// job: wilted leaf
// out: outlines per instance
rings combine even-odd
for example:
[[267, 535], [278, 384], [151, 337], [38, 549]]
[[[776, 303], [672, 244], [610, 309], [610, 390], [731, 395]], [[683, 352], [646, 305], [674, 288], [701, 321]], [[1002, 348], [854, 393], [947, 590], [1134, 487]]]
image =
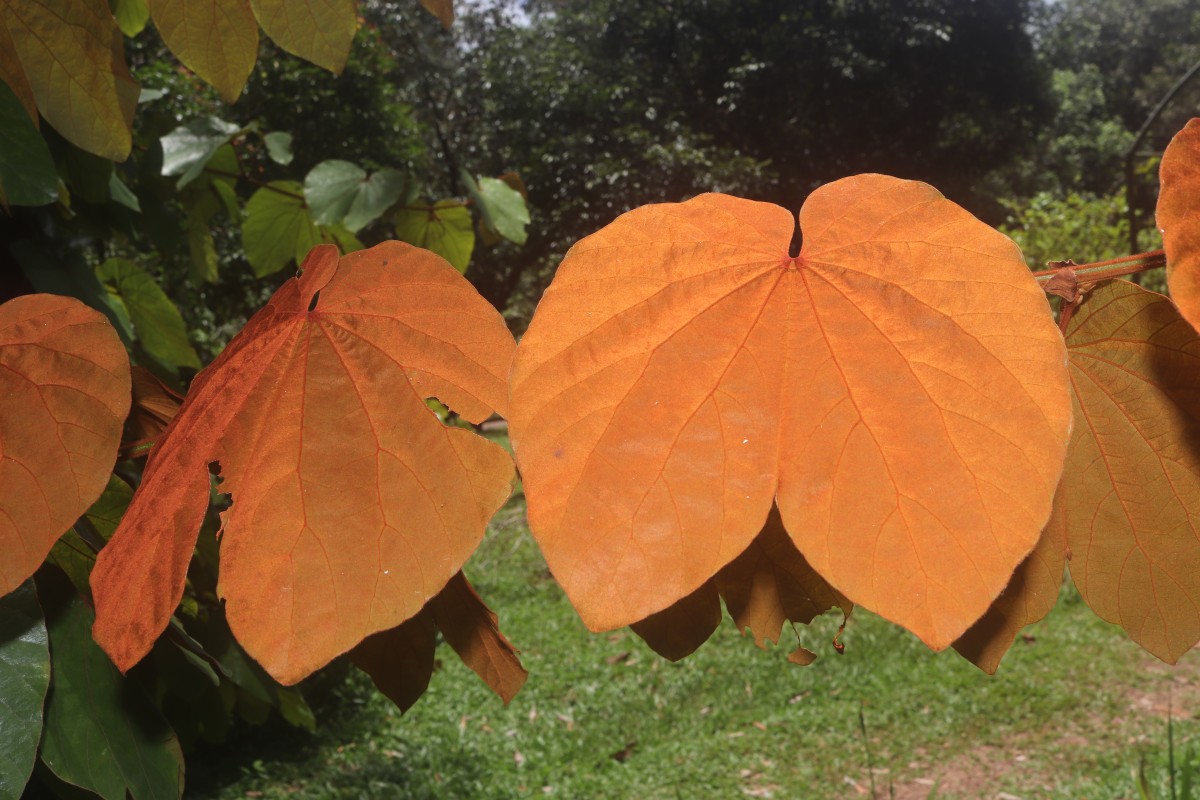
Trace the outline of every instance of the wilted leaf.
[[313, 221], [319, 224], [341, 224], [354, 233], [378, 217], [399, 200], [406, 186], [406, 180], [402, 173], [393, 169], [384, 169], [370, 175], [356, 165], [346, 161], [330, 160], [316, 165], [305, 178], [304, 193]]
[[447, 642], [459, 656], [507, 705], [518, 692], [529, 675], [522, 666], [513, 647], [500, 631], [496, 614], [485, 604], [462, 573], [458, 572], [429, 603], [429, 608], [436, 624]]
[[359, 668], [369, 675], [378, 690], [394, 703], [404, 713], [426, 692], [434, 669], [437, 632], [430, 610], [425, 608], [398, 626], [369, 636], [350, 651], [350, 660]]
[[234, 103], [241, 93], [257, 59], [258, 49], [258, 26], [246, 0], [149, 0], [152, 17], [165, 44], [182, 63], [214, 87], [227, 103]]
[[186, 326], [179, 311], [150, 275], [132, 262], [118, 258], [110, 258], [96, 268], [97, 277], [113, 296], [126, 310], [142, 347], [149, 356], [171, 372], [176, 374], [180, 367], [200, 368], [200, 361], [188, 338]]
[[92, 640], [89, 630], [93, 614], [76, 596], [52, 609], [43, 592], [50, 646], [54, 684], [46, 708], [41, 758], [58, 778], [95, 793], [106, 800], [125, 800], [128, 794], [135, 800], [152, 800], [181, 797], [183, 786], [183, 759], [174, 733], [156, 708], [137, 686], [125, 681]]
[[501, 236], [517, 244], [523, 244], [527, 238], [526, 227], [530, 221], [528, 209], [524, 198], [520, 192], [501, 179], [485, 177], [480, 177], [477, 181], [464, 169], [460, 177], [472, 198], [478, 206], [485, 226]]
[[1121, 625], [1137, 643], [1161, 659], [1173, 664], [1200, 639], [1200, 337], [1168, 299], [1123, 280], [1100, 285], [1071, 318], [1067, 333], [1076, 420], [1053, 523], [1062, 527], [1072, 556], [1070, 573], [1082, 597], [1100, 617]]
[[0, 749], [0, 800], [19, 800], [32, 771], [43, 724], [43, 705], [50, 682], [50, 658], [45, 622], [31, 580], [0, 599], [0, 723], [0, 731], [3, 735], [3, 745]]
[[36, 206], [52, 203], [58, 198], [58, 176], [49, 150], [44, 140], [22, 106], [20, 100], [6, 84], [0, 84], [0, 183], [9, 203], [13, 205]]
[[603, 630], [639, 621], [694, 591], [751, 544], [776, 500], [790, 537], [812, 568], [849, 599], [907, 627], [937, 650], [949, 645], [986, 610], [1039, 539], [1062, 468], [1070, 416], [1063, 341], [1016, 245], [923, 184], [866, 174], [827, 185], [812, 193], [799, 214], [803, 243], [797, 258], [788, 257], [795, 224], [791, 213], [777, 206], [718, 195], [637, 209], [574, 246], [543, 297], [513, 365], [510, 429], [529, 503], [529, 520], [550, 567], [590, 629]]
[[250, 4], [265, 33], [284, 50], [307, 60], [339, 75], [346, 62], [358, 23], [356, 0], [250, 0]]
[[397, 212], [395, 219], [396, 236], [401, 240], [432, 251], [443, 257], [461, 272], [465, 272], [469, 264], [475, 241], [473, 221], [469, 210], [459, 201], [443, 200], [428, 208], [403, 208]]
[[73, 299], [46, 295], [29, 295], [15, 298], [0, 307], [0, 475], [0, 596], [9, 593], [33, 574], [55, 542], [103, 491], [117, 454], [122, 423], [129, 408], [129, 366], [124, 348], [103, 316]]
[[446, 262], [422, 250], [391, 242], [338, 259], [336, 248], [324, 244], [310, 253], [300, 278], [287, 281], [214, 362], [196, 378], [179, 413], [151, 452], [141, 486], [114, 539], [102, 552], [92, 579], [98, 614], [95, 637], [123, 670], [146, 654], [181, 597], [185, 573], [208, 502], [208, 464], [218, 461], [224, 490], [234, 501], [223, 515], [220, 585], [231, 629], [247, 651], [279, 681], [292, 684], [373, 633], [393, 627], [414, 615], [456, 572], [481, 539], [486, 522], [507, 497], [514, 468], [504, 450], [464, 429], [443, 426], [424, 404], [425, 397], [437, 396], [467, 419], [478, 423], [504, 404], [504, 378], [514, 343], [501, 318]]
[[126, 452], [139, 449], [156, 440], [179, 411], [183, 398], [165, 385], [151, 371], [139, 366], [134, 366], [131, 371], [132, 385], [132, 406], [125, 423], [122, 439], [122, 450]]
[[1054, 607], [1062, 584], [1066, 557], [1065, 522], [1059, 519], [1063, 511], [1062, 503], [1055, 503], [1051, 521], [1035, 548], [1016, 570], [1007, 587], [988, 610], [953, 646], [964, 657], [989, 674], [995, 674], [1002, 659], [1014, 642], [1021, 629], [1044, 618]]
[[119, 28], [124, 35], [131, 38], [137, 36], [145, 27], [150, 18], [150, 10], [147, 4], [147, 0], [110, 0], [110, 5], [115, 19]]
[[1156, 211], [1156, 222], [1162, 234], [1167, 261], [1167, 280], [1172, 298], [1194, 328], [1200, 329], [1200, 223], [1196, 220], [1200, 209], [1200, 118], [1192, 120], [1172, 139], [1163, 155], [1160, 167], [1160, 193]]
[[274, 162], [285, 166], [291, 163], [294, 156], [292, 150], [293, 137], [290, 133], [277, 131], [264, 134], [263, 139], [268, 155]]
[[779, 643], [783, 627], [788, 622], [807, 624], [819, 615], [832, 608], [839, 608], [848, 616], [853, 606], [812, 569], [788, 536], [777, 508], [772, 509], [765, 526], [746, 550], [718, 573], [715, 583], [725, 601], [730, 614], [744, 635], [749, 629], [757, 646], [763, 648], [766, 642]]
[[453, 0], [420, 0], [422, 6], [440, 21], [444, 27], [448, 29], [452, 26], [454, 19]]
[[131, 126], [139, 95], [139, 85], [131, 77], [124, 61], [122, 36], [105, 0], [6, 0], [0, 4], [0, 24], [6, 27], [16, 56], [43, 117], [68, 140], [87, 151], [114, 161], [124, 161], [131, 148]]
[[242, 227], [244, 252], [256, 276], [262, 277], [276, 272], [294, 260], [298, 265], [311, 249], [321, 242], [320, 232], [309, 217], [301, 185], [294, 181], [276, 181], [256, 190], [246, 205], [246, 218]]
[[211, 116], [192, 120], [176, 128], [160, 140], [163, 151], [162, 174], [168, 176], [181, 175], [176, 187], [182, 188], [200, 176], [205, 167], [221, 148], [241, 130], [237, 125]]
[[708, 581], [691, 594], [667, 608], [631, 625], [631, 629], [655, 652], [671, 661], [680, 660], [693, 652], [709, 638], [719, 625], [722, 617], [720, 599], [715, 583]]

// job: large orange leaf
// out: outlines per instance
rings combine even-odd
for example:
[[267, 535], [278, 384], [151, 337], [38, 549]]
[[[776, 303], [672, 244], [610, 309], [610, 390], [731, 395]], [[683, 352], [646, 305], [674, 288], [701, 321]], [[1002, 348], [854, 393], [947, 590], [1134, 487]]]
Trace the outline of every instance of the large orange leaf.
[[43, 116], [67, 139], [89, 152], [120, 162], [128, 156], [131, 145], [131, 126], [139, 94], [139, 84], [133, 80], [124, 61], [122, 36], [105, 0], [0, 0], [0, 21], [11, 38], [13, 53], [3, 58], [6, 79], [18, 81], [13, 87], [19, 97], [24, 97], [25, 88], [14, 74], [18, 64]]
[[1160, 167], [1160, 193], [1156, 211], [1156, 222], [1162, 233], [1167, 260], [1167, 280], [1172, 297], [1192, 326], [1200, 330], [1200, 224], [1196, 221], [1200, 210], [1200, 118], [1193, 119], [1172, 139], [1163, 155]]
[[821, 187], [808, 198], [798, 218], [803, 247], [790, 258], [795, 218], [781, 207], [719, 195], [637, 209], [577, 244], [562, 264], [517, 352], [511, 384], [511, 431], [528, 497], [530, 523], [550, 566], [590, 628], [603, 630], [639, 621], [691, 593], [749, 546], [776, 500], [789, 534], [810, 565], [847, 598], [909, 628], [935, 649], [946, 647], [983, 613], [1036, 543], [1062, 469], [1070, 418], [1064, 347], [1044, 299], [1015, 245], [924, 184], [866, 174]]
[[480, 541], [486, 522], [509, 495], [513, 464], [501, 448], [464, 429], [443, 426], [424, 403], [432, 395], [476, 422], [505, 405], [504, 377], [514, 344], [501, 318], [451, 266], [433, 254], [394, 241], [342, 258], [331, 244], [314, 247], [299, 278], [286, 282], [212, 365], [197, 377], [182, 407], [151, 452], [142, 483], [110, 545], [101, 552], [91, 579], [97, 607], [96, 639], [123, 670], [145, 655], [181, 598], [186, 569], [208, 501], [209, 463], [218, 461], [223, 489], [234, 501], [223, 517], [220, 584], [231, 629], [244, 648], [281, 682], [292, 684], [373, 633], [392, 628], [414, 615], [446, 585]]
[[49, 295], [21, 296], [0, 306], [0, 458], [0, 597], [15, 589], [36, 570], [55, 543], [103, 492], [117, 455], [123, 422], [130, 406], [130, 371], [125, 349], [104, 316], [73, 299]]
[[1076, 421], [1052, 525], [1062, 529], [1072, 555], [1070, 573], [1082, 596], [1100, 617], [1123, 626], [1136, 643], [1171, 664], [1200, 639], [1200, 337], [1168, 299], [1123, 280], [1100, 285], [1071, 318], [1067, 332]]

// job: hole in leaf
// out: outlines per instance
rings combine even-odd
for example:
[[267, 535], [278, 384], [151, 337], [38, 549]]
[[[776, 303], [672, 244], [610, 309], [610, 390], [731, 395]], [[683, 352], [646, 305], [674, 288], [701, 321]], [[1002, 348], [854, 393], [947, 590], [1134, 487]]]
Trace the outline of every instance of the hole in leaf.
[[319, 300], [320, 292], [321, 291], [317, 291], [312, 297], [308, 306], [308, 311], [311, 312], [315, 311]]

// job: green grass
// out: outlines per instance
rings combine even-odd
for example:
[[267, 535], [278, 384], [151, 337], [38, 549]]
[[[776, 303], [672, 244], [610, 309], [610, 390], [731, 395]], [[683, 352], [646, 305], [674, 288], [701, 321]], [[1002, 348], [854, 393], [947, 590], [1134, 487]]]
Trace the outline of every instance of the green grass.
[[[985, 675], [951, 651], [932, 654], [910, 634], [859, 609], [844, 633], [845, 655], [837, 656], [829, 645], [841, 616], [829, 615], [799, 633], [822, 658], [805, 669], [786, 663], [787, 646], [761, 652], [727, 619], [709, 642], [678, 665], [663, 661], [627, 629], [609, 634], [588, 633], [551, 577], [524, 523], [522, 500], [515, 500], [498, 515], [485, 542], [466, 570], [530, 669], [530, 681], [507, 709], [443, 644], [429, 692], [403, 718], [363, 680], [354, 678], [341, 691], [341, 702], [325, 705], [316, 735], [274, 729], [250, 734], [222, 750], [192, 753], [188, 797], [345, 798], [487, 798], [532, 797], [601, 798], [857, 797], [870, 780], [858, 712], [864, 712], [878, 796], [885, 799], [892, 780], [903, 797], [925, 796], [938, 780], [937, 798], [993, 796], [1004, 791], [1020, 797], [1137, 797], [1134, 773], [1144, 757], [1151, 782], [1165, 798], [1166, 726], [1162, 717], [1131, 707], [1138, 698], [1166, 696], [1168, 684], [1187, 692], [1180, 673], [1156, 666], [1118, 630], [1098, 619], [1067, 589], [1054, 612], [1016, 643], [994, 678]], [[1187, 718], [1175, 724], [1177, 756], [1200, 728]], [[235, 755], [254, 752], [260, 762]]]

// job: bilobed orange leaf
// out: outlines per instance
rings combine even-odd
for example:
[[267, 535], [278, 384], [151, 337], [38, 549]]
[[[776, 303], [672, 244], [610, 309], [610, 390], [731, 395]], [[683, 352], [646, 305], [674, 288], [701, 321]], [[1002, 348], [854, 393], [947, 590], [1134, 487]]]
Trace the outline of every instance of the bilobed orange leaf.
[[1195, 328], [1200, 329], [1200, 224], [1196, 221], [1200, 210], [1200, 118], [1193, 119], [1172, 139], [1163, 155], [1160, 167], [1160, 193], [1156, 211], [1156, 223], [1162, 233], [1167, 260], [1167, 279], [1171, 295], [1185, 317]]
[[256, 61], [258, 52], [258, 25], [247, 0], [149, 0], [150, 11], [155, 24], [166, 45], [182, 63], [214, 87], [226, 102], [232, 103], [237, 100]]
[[551, 569], [590, 628], [600, 631], [636, 622], [691, 593], [749, 546], [777, 501], [788, 533], [809, 564], [845, 597], [907, 627], [937, 650], [950, 644], [986, 610], [1039, 538], [1060, 476], [1070, 421], [1064, 345], [1042, 294], [1014, 244], [924, 184], [867, 174], [825, 185], [810, 196], [798, 216], [802, 245], [796, 258], [788, 256], [795, 229], [793, 214], [777, 206], [720, 195], [636, 209], [573, 247], [543, 298], [513, 363], [510, 430], [528, 495], [530, 523]]
[[452, 578], [478, 543], [488, 520], [509, 495], [514, 467], [504, 450], [465, 429], [445, 426], [424, 405], [433, 396], [476, 423], [505, 406], [504, 378], [514, 343], [500, 315], [450, 266], [432, 253], [389, 241], [340, 259], [332, 244], [313, 248], [299, 277], [284, 284], [212, 365], [197, 376], [181, 409], [151, 452], [141, 485], [115, 536], [100, 555], [91, 580], [97, 608], [96, 639], [123, 670], [146, 654], [180, 600], [189, 559], [209, 500], [209, 464], [216, 461], [233, 504], [223, 515], [220, 584], [231, 629], [243, 647], [279, 681], [293, 684], [373, 633], [394, 627], [418, 612]]
[[338, 74], [344, 68], [358, 24], [356, 0], [249, 0], [255, 16], [266, 34], [284, 50]]
[[765, 647], [766, 640], [778, 644], [785, 622], [808, 624], [817, 616], [832, 608], [840, 608], [846, 616], [852, 611], [852, 604], [815, 572], [796, 548], [784, 527], [777, 509], [773, 508], [764, 528], [746, 550], [718, 573], [716, 584], [734, 621], [743, 632], [750, 631], [757, 646]]
[[73, 299], [49, 295], [28, 295], [0, 304], [0, 445], [0, 596], [14, 590], [38, 568], [54, 544], [103, 492], [116, 459], [122, 424], [130, 403], [129, 361], [121, 343], [104, 316]]
[[1063, 522], [1054, 518], [1063, 512], [1062, 504], [1055, 503], [1051, 520], [1035, 548], [1016, 570], [1007, 587], [983, 616], [954, 643], [955, 650], [988, 674], [995, 674], [1002, 659], [1014, 642], [1021, 629], [1042, 619], [1053, 609], [1058, 597], [1066, 563], [1066, 543]]
[[[0, 0], [0, 24], [7, 28], [14, 52], [42, 115], [67, 139], [85, 150], [115, 161], [124, 161], [131, 148], [131, 124], [141, 88], [131, 77], [124, 61], [122, 35], [105, 0]], [[13, 87], [19, 97], [23, 96], [19, 88]]]
[[1100, 617], [1121, 625], [1138, 644], [1171, 664], [1200, 640], [1200, 337], [1167, 298], [1122, 280], [1097, 287], [1070, 320], [1067, 333], [1076, 420], [1052, 525], [1062, 529], [1071, 553], [1070, 574], [1084, 599]]
[[460, 571], [446, 585], [428, 604], [434, 621], [448, 643], [460, 657], [507, 705], [523, 685], [528, 674], [521, 664], [513, 647], [500, 631], [496, 614], [485, 604]]
[[722, 618], [720, 598], [714, 581], [709, 580], [695, 591], [663, 610], [650, 615], [641, 621], [632, 623], [631, 628], [655, 652], [671, 661], [680, 660], [693, 652], [709, 638], [719, 625]]

